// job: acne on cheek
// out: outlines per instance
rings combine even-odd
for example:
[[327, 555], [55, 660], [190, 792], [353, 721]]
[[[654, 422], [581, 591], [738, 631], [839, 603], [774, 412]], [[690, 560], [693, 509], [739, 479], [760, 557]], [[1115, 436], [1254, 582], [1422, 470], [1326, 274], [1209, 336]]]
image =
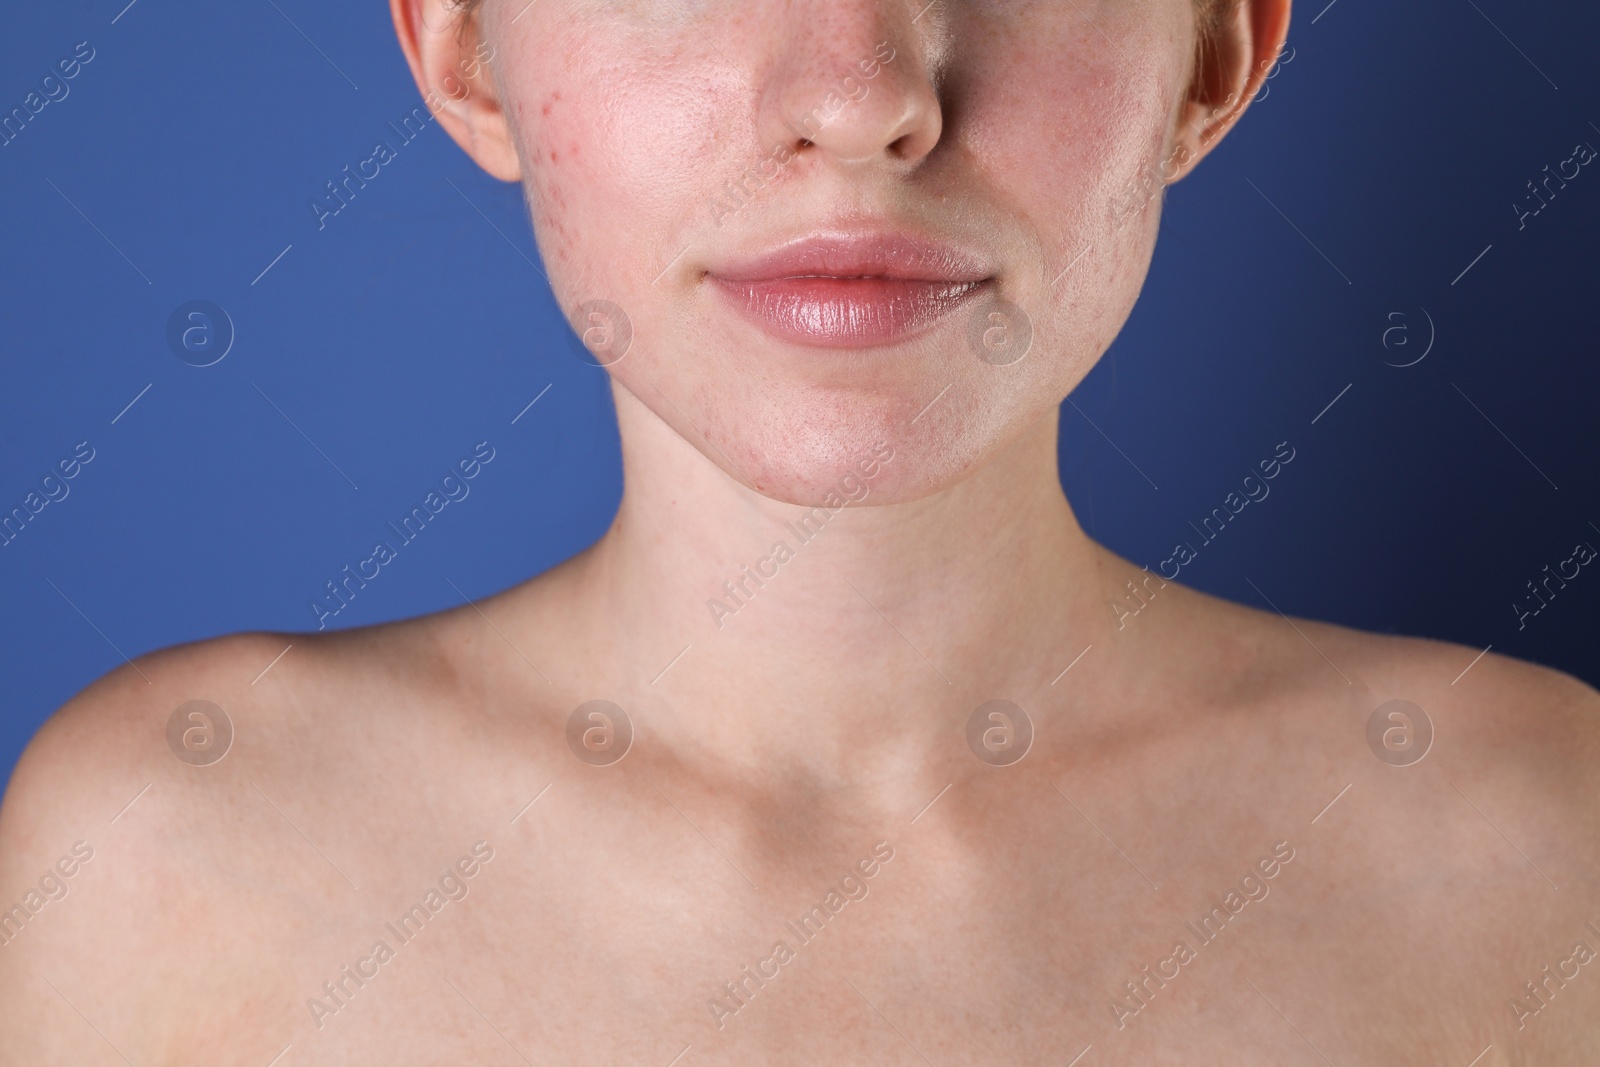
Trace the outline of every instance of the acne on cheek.
[[[676, 240], [717, 181], [736, 170], [718, 162], [727, 155], [730, 121], [742, 104], [713, 63], [697, 53], [625, 33], [615, 38], [588, 36], [539, 47], [540, 63], [531, 64], [508, 90], [516, 95], [517, 140], [527, 170], [524, 186], [544, 254], [565, 278], [585, 277], [584, 287], [606, 289], [614, 300], [639, 278], [649, 283], [667, 257], [656, 245], [675, 240], [674, 250], [693, 241], [692, 233]], [[559, 299], [579, 298], [558, 286]], [[550, 55], [565, 55], [567, 62], [549, 63]]]
[[[577, 252], [573, 226], [581, 230], [581, 220], [574, 220], [568, 190], [588, 180], [582, 123], [587, 102], [573, 100], [558, 89], [543, 90], [533, 105], [518, 104], [519, 136], [528, 173], [525, 178], [525, 194], [529, 198], [542, 255], [560, 265], [571, 264]], [[538, 118], [529, 122], [528, 111], [536, 111]]]
[[[1086, 261], [1051, 288], [1047, 318], [1037, 329], [1063, 332], [1073, 340], [1055, 369], [1055, 385], [1070, 388], [1112, 341], [1135, 302], [1151, 258], [1163, 180], [1153, 173], [1163, 156], [1169, 120], [1168, 77], [1159, 59], [1135, 68], [1090, 43], [1061, 62], [1061, 49], [1028, 49], [1039, 69], [1021, 69], [1011, 83], [1020, 87], [985, 107], [981, 120], [991, 128], [985, 135], [1006, 139], [998, 154], [1009, 163], [993, 180], [1045, 243], [1044, 278], [1052, 278], [1083, 252]], [[1027, 142], [1017, 130], [1050, 129], [1051, 137]]]
[[1070, 173], [1040, 176], [1071, 178], [1070, 188], [1084, 189], [1084, 180], [1120, 170], [1122, 176], [1136, 171], [1153, 138], [1158, 141], [1166, 124], [1172, 99], [1161, 46], [1109, 23], [1106, 28], [1117, 44], [1111, 49], [1099, 35], [1085, 28], [1082, 40], [1040, 27], [1045, 39], [1037, 42], [1019, 38], [1003, 42], [995, 55], [1005, 57], [1004, 77], [992, 76], [973, 83], [973, 90], [991, 98], [989, 123], [1012, 115], [1008, 136], [1021, 144], [1039, 143], [1036, 131], [1049, 130], [1053, 134], [1042, 146], [1055, 157], [1044, 162], [1054, 169], [1068, 168]]
[[[538, 46], [539, 63], [522, 63], [507, 53], [503, 67], [524, 72], [513, 79], [519, 143], [528, 172], [524, 184], [544, 254], [566, 277], [583, 276], [602, 286], [622, 271], [664, 258], [648, 243], [668, 232], [678, 238], [690, 203], [698, 205], [764, 152], [730, 131], [730, 119], [744, 120], [750, 106], [748, 86], [725, 83], [723, 64], [692, 41], [664, 48], [660, 40], [626, 31], [612, 36], [567, 36]], [[1141, 275], [1154, 227], [1136, 224], [1148, 215], [1129, 211], [1119, 228], [1115, 211], [1119, 200], [1148, 207], [1142, 188], [1130, 201], [1129, 187], [1159, 169], [1170, 113], [1168, 48], [1108, 22], [1122, 49], [1110, 53], [1096, 34], [1081, 43], [1030, 40], [1014, 34], [995, 47], [1010, 54], [1010, 77], [975, 79], [963, 104], [960, 136], [972, 139], [975, 155], [990, 172], [982, 181], [1057, 246], [1049, 254], [1063, 265], [1088, 245], [1116, 277], [1118, 290]], [[1154, 57], [1132, 65], [1123, 53]], [[693, 241], [685, 232], [673, 248]], [[1061, 189], [1076, 190], [1063, 204]]]

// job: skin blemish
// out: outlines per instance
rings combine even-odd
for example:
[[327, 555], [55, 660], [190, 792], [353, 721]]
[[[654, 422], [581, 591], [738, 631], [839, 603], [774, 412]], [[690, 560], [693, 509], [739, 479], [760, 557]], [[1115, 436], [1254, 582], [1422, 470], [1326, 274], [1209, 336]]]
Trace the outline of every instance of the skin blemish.
[[[942, 439], [939, 464], [945, 473], [967, 470], [1007, 426], [1054, 408], [1100, 352], [1090, 350], [1131, 308], [1142, 277], [1122, 269], [1121, 245], [1136, 262], [1154, 233], [1158, 188], [1143, 182], [1140, 161], [1165, 134], [1173, 102], [1153, 92], [1186, 70], [1194, 41], [1176, 30], [1156, 48], [1131, 3], [1103, 5], [1120, 16], [1097, 31], [1047, 5], [1015, 5], [1027, 15], [999, 15], [976, 3], [962, 5], [965, 32], [937, 64], [883, 26], [867, 4], [824, 5], [830, 25], [821, 28], [797, 14], [782, 32], [740, 17], [721, 24], [714, 49], [694, 24], [661, 27], [641, 13], [673, 7], [639, 3], [578, 5], [596, 16], [580, 35], [551, 24], [505, 52], [502, 90], [540, 117], [515, 129], [533, 165], [527, 190], [562, 305], [602, 296], [624, 307], [641, 335], [668, 320], [692, 325], [693, 333], [631, 356], [614, 370], [621, 384], [670, 370], [696, 398], [690, 421], [719, 425], [718, 446], [737, 460], [739, 477], [775, 496], [815, 490], [811, 462], [830, 468], [874, 422], [917, 414], [950, 381], [932, 335], [916, 340], [922, 357], [864, 369], [845, 360], [785, 363], [784, 390], [747, 406], [743, 382], [773, 382], [773, 360], [750, 350], [748, 326], [698, 283], [710, 267], [811, 232], [861, 221], [912, 225], [991, 264], [1035, 321], [1040, 350], [1004, 381], [972, 373], [995, 391], [976, 426], [955, 408], [937, 404], [912, 430]], [[910, 116], [939, 144], [912, 182], [896, 150], [871, 140]], [[897, 205], [855, 206], [848, 178], [877, 166]], [[1118, 268], [1113, 283], [1079, 293], [1072, 275], [1049, 284], [1090, 247], [1085, 263]], [[939, 335], [959, 359], [968, 345], [964, 320]], [[813, 112], [833, 115], [826, 124], [796, 132], [795, 123]], [[1151, 7], [1188, 17], [1184, 0], [1151, 0]], [[551, 9], [536, 3], [527, 17], [543, 20]], [[858, 152], [876, 153], [871, 164], [853, 161]]]

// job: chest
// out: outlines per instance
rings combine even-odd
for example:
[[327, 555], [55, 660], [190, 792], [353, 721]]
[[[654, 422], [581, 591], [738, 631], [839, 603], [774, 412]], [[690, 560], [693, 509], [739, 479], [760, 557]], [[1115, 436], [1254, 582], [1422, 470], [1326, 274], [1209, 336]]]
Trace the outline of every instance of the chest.
[[680, 836], [658, 828], [656, 840], [620, 848], [610, 833], [506, 835], [441, 859], [435, 873], [332, 905], [287, 910], [320, 916], [313, 924], [277, 917], [278, 937], [247, 938], [251, 1014], [234, 1017], [227, 1047], [237, 1050], [242, 1030], [271, 1055], [287, 1045], [315, 1061], [366, 1064], [435, 1063], [469, 1054], [486, 1062], [864, 1064], [1085, 1063], [1315, 1063], [1388, 1049], [1392, 1062], [1432, 1063], [1425, 1039], [1442, 1002], [1493, 1010], [1496, 987], [1459, 939], [1461, 915], [1430, 917], [1422, 897], [1329, 898], [1325, 854], [1303, 845], [1289, 858], [1266, 841], [1232, 875], [1173, 877], [1153, 885], [1115, 847], [1091, 851], [1092, 834], [1044, 851], [1032, 837], [977, 854], [949, 833], [853, 841], [810, 863], [739, 866], [691, 829]]

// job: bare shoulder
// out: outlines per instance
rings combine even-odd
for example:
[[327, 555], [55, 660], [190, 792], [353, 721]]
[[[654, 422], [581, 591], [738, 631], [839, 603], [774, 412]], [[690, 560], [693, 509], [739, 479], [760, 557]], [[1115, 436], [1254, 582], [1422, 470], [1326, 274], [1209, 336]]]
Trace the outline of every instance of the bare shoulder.
[[1305, 873], [1305, 910], [1280, 912], [1284, 933], [1314, 965], [1320, 989], [1341, 991], [1334, 1004], [1360, 1008], [1350, 1041], [1375, 1062], [1385, 1062], [1384, 1042], [1399, 1034], [1420, 1048], [1412, 1062], [1466, 1062], [1492, 1041], [1496, 1050], [1483, 1064], [1600, 1062], [1600, 978], [1573, 979], [1600, 944], [1600, 774], [1600, 692], [1567, 673], [1475, 647], [1423, 638], [1386, 635], [1224, 602], [1185, 591], [1168, 631], [1195, 653], [1189, 670], [1215, 694], [1206, 707], [1238, 717], [1248, 736], [1226, 733], [1234, 766], [1250, 750], [1249, 795], [1269, 798], [1269, 822], [1295, 827]]
[[1185, 588], [1160, 637], [1164, 648], [1187, 647], [1186, 689], [1211, 693], [1209, 704], [1273, 732], [1279, 745], [1294, 748], [1298, 773], [1334, 791], [1365, 776], [1392, 801], [1419, 804], [1441, 829], [1414, 842], [1411, 856], [1435, 870], [1480, 859], [1469, 840], [1519, 864], [1523, 861], [1485, 821], [1516, 830], [1515, 841], [1536, 860], [1541, 855], [1564, 869], [1570, 879], [1600, 886], [1600, 851], [1588, 846], [1600, 833], [1600, 692], [1568, 673], [1494, 652], [1441, 640], [1381, 634], [1231, 603]]
[[408, 622], [326, 635], [238, 634], [160, 650], [117, 668], [81, 691], [45, 722], [25, 750], [13, 774], [0, 809], [0, 844], [7, 856], [60, 825], [63, 819], [90, 815], [122, 795], [122, 786], [152, 781], [155, 772], [182, 763], [201, 766], [225, 758], [234, 731], [253, 730], [265, 742], [312, 711], [270, 676], [292, 655], [291, 669], [323, 694], [370, 692], [374, 682], [411, 686], [447, 671], [448, 657], [429, 652], [431, 626]]
[[164, 746], [164, 721], [176, 707], [205, 694], [240, 695], [240, 677], [248, 685], [251, 664], [259, 671], [286, 642], [271, 635], [238, 635], [162, 650], [113, 670], [80, 692], [45, 722], [25, 750], [14, 771], [0, 809], [0, 864], [7, 864], [36, 847], [53, 844], [67, 826], [76, 826], [118, 795], [128, 782], [147, 780], [162, 753], [171, 758]]
[[1417, 946], [1455, 934], [1463, 946], [1449, 954], [1455, 971], [1451, 995], [1426, 1001], [1438, 1047], [1456, 1047], [1444, 1035], [1464, 1028], [1442, 1005], [1477, 1005], [1465, 1027], [1494, 1042], [1501, 1064], [1594, 1062], [1600, 1054], [1600, 986], [1580, 962], [1593, 959], [1600, 897], [1600, 808], [1600, 692], [1565, 672], [1482, 649], [1442, 641], [1377, 635], [1301, 621], [1307, 635], [1369, 692], [1364, 776], [1351, 775], [1365, 792], [1346, 814], [1345, 832], [1328, 835], [1329, 853], [1341, 850], [1367, 872], [1345, 887], [1350, 897], [1384, 882], [1372, 871], [1386, 865], [1396, 879], [1358, 906], [1449, 915], [1448, 923], [1426, 923], [1414, 918], [1388, 931], [1387, 944], [1401, 944], [1411, 930], [1426, 929]]
[[88, 1019], [134, 1062], [173, 1063], [176, 1047], [194, 1053], [184, 1006], [209, 1001], [213, 985], [231, 981], [229, 958], [260, 958], [266, 926], [287, 934], [320, 920], [283, 890], [286, 850], [274, 807], [302, 819], [339, 767], [356, 783], [364, 781], [359, 735], [371, 735], [372, 713], [395, 691], [419, 693], [452, 685], [449, 658], [436, 651], [433, 625], [399, 624], [328, 635], [242, 634], [176, 647], [141, 657], [91, 684], [50, 718], [24, 750], [0, 810], [0, 1062], [75, 1062], [91, 1058], [95, 1034], [83, 1024]]
[[[46, 721], [24, 751], [0, 804], [0, 879], [14, 880], [98, 825], [127, 836], [139, 822], [157, 822], [163, 829], [130, 853], [129, 864], [150, 866], [182, 856], [186, 832], [202, 837], [228, 832], [225, 821], [184, 814], [194, 791], [225, 780], [232, 792], [264, 793], [270, 784], [323, 798], [344, 790], [370, 792], [400, 765], [440, 754], [437, 746], [469, 735], [486, 736], [483, 712], [494, 677], [526, 667], [493, 621], [499, 598], [516, 595], [515, 590], [458, 609], [364, 628], [321, 634], [244, 633], [155, 651], [112, 671], [80, 692]], [[160, 820], [131, 819], [132, 812], [163, 808]], [[517, 643], [537, 637], [512, 632]], [[215, 766], [217, 775], [193, 773]]]
[[1185, 610], [1179, 623], [1206, 643], [1204, 669], [1228, 672], [1238, 687], [1306, 697], [1344, 692], [1370, 702], [1408, 701], [1427, 715], [1442, 752], [1477, 769], [1493, 764], [1539, 777], [1551, 786], [1567, 788], [1574, 799], [1600, 803], [1600, 779], [1585, 771], [1600, 754], [1600, 692], [1569, 673], [1483, 649], [1421, 637], [1382, 634], [1237, 604], [1184, 589]]
[[1429, 716], [1440, 750], [1462, 777], [1515, 776], [1547, 798], [1566, 799], [1574, 812], [1600, 812], [1600, 780], [1591, 771], [1600, 752], [1600, 692], [1567, 672], [1494, 652], [1439, 640], [1373, 634], [1335, 625], [1299, 620], [1298, 624], [1351, 674], [1352, 680], [1388, 700], [1408, 700]]

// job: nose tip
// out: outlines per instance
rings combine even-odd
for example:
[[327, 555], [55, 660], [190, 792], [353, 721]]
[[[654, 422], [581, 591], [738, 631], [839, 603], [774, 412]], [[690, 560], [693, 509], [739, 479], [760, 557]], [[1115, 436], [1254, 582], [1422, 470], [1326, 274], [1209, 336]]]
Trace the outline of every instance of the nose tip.
[[796, 49], [810, 54], [797, 55], [790, 65], [791, 71], [772, 94], [773, 118], [800, 153], [812, 149], [841, 163], [858, 164], [884, 159], [915, 165], [931, 152], [943, 133], [939, 95], [925, 66], [913, 49], [893, 44], [886, 34], [870, 39], [850, 35], [869, 42], [852, 47], [836, 42], [824, 50]]

